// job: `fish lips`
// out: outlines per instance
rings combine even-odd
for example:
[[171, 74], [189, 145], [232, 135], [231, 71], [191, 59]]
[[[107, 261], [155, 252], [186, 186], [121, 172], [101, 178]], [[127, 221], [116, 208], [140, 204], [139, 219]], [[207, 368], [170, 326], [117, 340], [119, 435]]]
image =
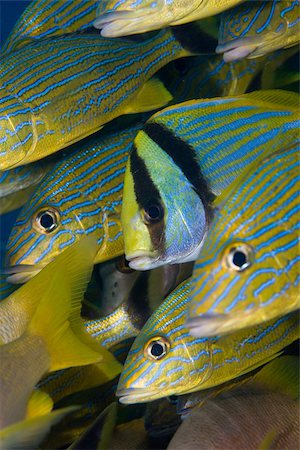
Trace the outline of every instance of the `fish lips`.
[[119, 399], [120, 403], [126, 404], [130, 404], [148, 402], [162, 397], [161, 391], [151, 389], [147, 388], [131, 388], [117, 389], [116, 395]]
[[16, 265], [10, 266], [5, 268], [3, 272], [4, 274], [8, 275], [6, 279], [7, 282], [13, 284], [22, 284], [28, 281], [36, 275], [42, 268], [44, 267], [40, 265], [18, 264], [20, 265]]

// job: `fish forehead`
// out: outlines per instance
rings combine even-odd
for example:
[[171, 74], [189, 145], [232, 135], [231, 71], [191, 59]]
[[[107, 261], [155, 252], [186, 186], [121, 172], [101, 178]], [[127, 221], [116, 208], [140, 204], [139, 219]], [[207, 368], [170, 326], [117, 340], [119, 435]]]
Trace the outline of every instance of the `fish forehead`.
[[281, 34], [286, 27], [293, 27], [299, 19], [299, 1], [288, 1], [276, 0], [272, 1], [266, 0], [259, 2], [245, 2], [223, 13], [220, 28], [220, 42], [224, 42], [229, 39], [233, 39], [246, 36], [262, 35], [271, 30], [274, 33]]
[[[59, 247], [69, 245], [80, 235], [94, 232], [99, 233], [99, 245], [106, 239], [120, 239], [121, 228], [118, 218], [121, 209], [123, 180], [128, 153], [133, 139], [141, 124], [136, 124], [127, 130], [107, 137], [91, 137], [85, 144], [77, 143], [71, 155], [56, 164], [53, 170], [45, 177], [27, 205], [21, 210], [8, 241], [6, 257], [9, 265], [32, 260], [33, 264], [42, 261], [44, 251], [48, 259], [52, 246]], [[37, 233], [32, 227], [32, 217], [39, 210], [52, 206], [57, 208], [61, 216], [62, 227], [51, 236]], [[43, 247], [43, 251], [38, 250]]]
[[[293, 294], [298, 285], [297, 266], [299, 259], [299, 237], [297, 232], [299, 219], [299, 162], [298, 158], [299, 144], [296, 144], [293, 149], [276, 153], [263, 162], [261, 166], [243, 179], [240, 185], [224, 193], [223, 198], [218, 200], [220, 206], [204, 245], [199, 259], [195, 265], [192, 283], [190, 317], [209, 312], [230, 313], [240, 310], [251, 313], [251, 308], [255, 313], [255, 306], [275, 304], [276, 311], [284, 310], [285, 306], [273, 302], [280, 299], [280, 295], [287, 298], [291, 297], [287, 303], [292, 304], [298, 301]], [[254, 255], [254, 262], [245, 272], [239, 273], [228, 270], [222, 259], [225, 251], [242, 243], [251, 245]]]

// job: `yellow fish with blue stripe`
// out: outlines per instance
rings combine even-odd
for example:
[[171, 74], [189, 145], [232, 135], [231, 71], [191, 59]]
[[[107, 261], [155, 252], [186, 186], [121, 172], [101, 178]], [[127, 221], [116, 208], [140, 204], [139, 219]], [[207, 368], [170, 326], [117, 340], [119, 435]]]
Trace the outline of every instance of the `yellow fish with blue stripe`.
[[246, 374], [270, 361], [280, 354], [283, 348], [299, 338], [299, 314], [295, 312], [257, 326], [244, 329], [226, 336], [218, 336], [202, 338], [196, 338], [190, 335], [188, 329], [185, 325], [186, 313], [190, 300], [190, 285], [188, 280], [177, 287], [167, 298], [149, 319], [135, 340], [126, 360], [119, 382], [116, 394], [122, 404], [145, 402], [172, 395], [178, 395], [214, 387]]
[[207, 53], [206, 47], [197, 39], [199, 30], [175, 29], [164, 29], [151, 39], [140, 41], [125, 39], [106, 39], [94, 32], [86, 31], [41, 39], [6, 56], [1, 63], [0, 86], [0, 140], [1, 144], [0, 159], [0, 170], [4, 170], [43, 158], [89, 135], [102, 128], [104, 124], [121, 115], [154, 110], [165, 105], [171, 100], [171, 95], [159, 80], [151, 77], [162, 67], [173, 60], [196, 53]]
[[32, 0], [21, 15], [11, 31], [1, 50], [2, 54], [11, 52], [30, 44], [36, 39], [73, 32], [91, 27], [95, 17], [97, 6], [97, 2], [93, 0], [79, 0], [75, 2], [68, 0], [61, 1], [57, 0]]
[[206, 336], [229, 333], [270, 320], [300, 308], [299, 279], [300, 264], [299, 237], [299, 192], [300, 186], [299, 165], [299, 151], [300, 145], [299, 141], [289, 149], [284, 149], [265, 159], [260, 159], [242, 174], [236, 181], [216, 202], [213, 222], [207, 235], [198, 260], [196, 261], [193, 273], [188, 325], [193, 335]]
[[179, 25], [205, 18], [219, 13], [241, 2], [243, 0], [188, 0], [155, 0], [157, 1], [147, 0], [136, 1], [128, 0], [110, 0], [105, 2], [100, 0], [97, 13], [97, 17], [94, 22], [94, 26], [101, 29], [102, 36], [110, 37], [114, 37], [146, 32], [150, 30], [154, 30], [172, 25]]
[[121, 219], [124, 234], [125, 254], [130, 266], [137, 270], [146, 270], [165, 264], [192, 261], [197, 259], [213, 217], [213, 203], [226, 187], [232, 183], [250, 164], [262, 154], [269, 154], [298, 139], [299, 122], [299, 104], [298, 95], [291, 92], [276, 90], [270, 90], [229, 97], [190, 101], [169, 107], [157, 113], [149, 119], [135, 137], [125, 173]]
[[124, 253], [123, 246], [123, 237], [120, 219], [122, 200], [122, 193], [125, 169], [129, 151], [133, 140], [143, 123], [139, 122], [128, 127], [124, 127], [108, 134], [96, 134], [74, 145], [54, 166], [37, 187], [28, 203], [23, 207], [18, 216], [10, 235], [6, 248], [6, 264], [10, 275], [8, 281], [15, 283], [22, 283], [28, 280], [64, 250], [85, 235], [97, 237], [96, 253], [94, 263], [101, 262], [112, 259]]
[[248, 1], [224, 13], [222, 17], [219, 33], [219, 43], [216, 49], [216, 53], [222, 53], [226, 62], [233, 61], [242, 58], [255, 58], [278, 49], [293, 46], [299, 43], [300, 6], [298, 0], [289, 1], [275, 0], [264, 0], [260, 1]]

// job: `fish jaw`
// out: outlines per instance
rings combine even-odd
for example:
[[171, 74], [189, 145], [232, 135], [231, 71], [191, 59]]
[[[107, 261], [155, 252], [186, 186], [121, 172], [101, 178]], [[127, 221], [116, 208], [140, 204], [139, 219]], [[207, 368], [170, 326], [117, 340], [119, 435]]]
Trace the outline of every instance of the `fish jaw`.
[[44, 265], [19, 264], [19, 265], [10, 266], [5, 268], [4, 273], [8, 275], [6, 279], [7, 282], [13, 284], [22, 284], [28, 281], [40, 272], [44, 266]]
[[167, 263], [166, 262], [160, 260], [155, 252], [151, 252], [140, 250], [138, 250], [133, 253], [128, 255], [126, 255], [126, 258], [129, 262], [129, 267], [135, 270], [144, 271], [152, 269], [163, 265]]

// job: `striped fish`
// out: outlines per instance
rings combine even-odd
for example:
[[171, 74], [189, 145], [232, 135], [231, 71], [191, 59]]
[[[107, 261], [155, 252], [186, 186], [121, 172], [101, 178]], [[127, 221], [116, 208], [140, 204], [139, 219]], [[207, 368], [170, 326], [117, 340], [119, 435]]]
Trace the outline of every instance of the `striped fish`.
[[219, 32], [219, 43], [216, 49], [216, 53], [222, 53], [225, 61], [233, 61], [244, 57], [255, 58], [278, 49], [296, 45], [299, 41], [300, 4], [298, 0], [289, 1], [275, 0], [264, 0], [260, 1], [249, 1], [237, 6], [223, 14]]
[[153, 38], [146, 41], [133, 41], [126, 39], [105, 39], [96, 34], [68, 34], [63, 36], [37, 40], [34, 44], [7, 55], [1, 62], [0, 85], [0, 170], [4, 170], [40, 159], [69, 145], [102, 128], [104, 124], [121, 115], [137, 112], [149, 111], [163, 106], [171, 100], [171, 95], [159, 80], [151, 78], [161, 67], [178, 58], [201, 52], [202, 43], [198, 42], [197, 29], [181, 29], [167, 29], [160, 32]]
[[213, 387], [240, 376], [251, 371], [277, 356], [285, 346], [296, 340], [299, 336], [299, 313], [292, 313], [258, 326], [245, 329], [227, 336], [217, 336], [209, 338], [196, 338], [191, 336], [185, 326], [186, 309], [189, 305], [190, 288], [188, 282], [184, 282], [170, 294], [148, 321], [136, 339], [129, 353], [120, 378], [116, 395], [120, 398], [120, 403], [137, 403], [154, 400], [166, 396], [183, 394]]
[[193, 335], [207, 336], [232, 332], [248, 326], [253, 326], [291, 312], [300, 307], [299, 281], [300, 263], [299, 231], [300, 205], [299, 201], [300, 179], [299, 144], [289, 149], [285, 149], [255, 164], [241, 175], [232, 186], [216, 202], [213, 222], [195, 266], [192, 282], [189, 326]]
[[24, 11], [14, 26], [2, 48], [2, 55], [20, 48], [33, 42], [34, 39], [60, 35], [73, 32], [91, 27], [96, 15], [97, 2], [93, 0], [81, 0], [75, 2], [72, 0], [33, 0]]
[[122, 231], [120, 222], [123, 182], [126, 162], [132, 142], [137, 132], [142, 127], [140, 122], [124, 130], [105, 135], [95, 135], [73, 146], [73, 150], [64, 158], [56, 163], [52, 170], [42, 181], [32, 196], [31, 201], [23, 207], [10, 234], [6, 249], [6, 266], [14, 266], [9, 270], [14, 274], [7, 279], [11, 282], [24, 282], [33, 276], [44, 266], [54, 259], [61, 251], [86, 234], [97, 236], [98, 249], [95, 259], [95, 264], [115, 257], [124, 253]]
[[243, 0], [211, 0], [207, 1], [197, 0], [167, 0], [157, 0], [153, 2], [152, 0], [140, 0], [136, 1], [128, 0], [109, 0], [105, 2], [100, 0], [97, 13], [97, 17], [94, 23], [95, 27], [101, 29], [102, 36], [110, 37], [114, 37], [146, 32], [150, 30], [154, 30], [172, 25], [180, 25], [217, 14], [241, 2]]
[[178, 263], [197, 259], [204, 238], [211, 223], [213, 211], [212, 204], [215, 198], [251, 163], [263, 153], [272, 153], [288, 143], [292, 143], [299, 138], [298, 94], [285, 91], [260, 91], [238, 96], [186, 102], [165, 109], [157, 113], [149, 119], [135, 138], [125, 174], [123, 200], [121, 218], [124, 236], [126, 258], [133, 269], [145, 270], [167, 263]]

